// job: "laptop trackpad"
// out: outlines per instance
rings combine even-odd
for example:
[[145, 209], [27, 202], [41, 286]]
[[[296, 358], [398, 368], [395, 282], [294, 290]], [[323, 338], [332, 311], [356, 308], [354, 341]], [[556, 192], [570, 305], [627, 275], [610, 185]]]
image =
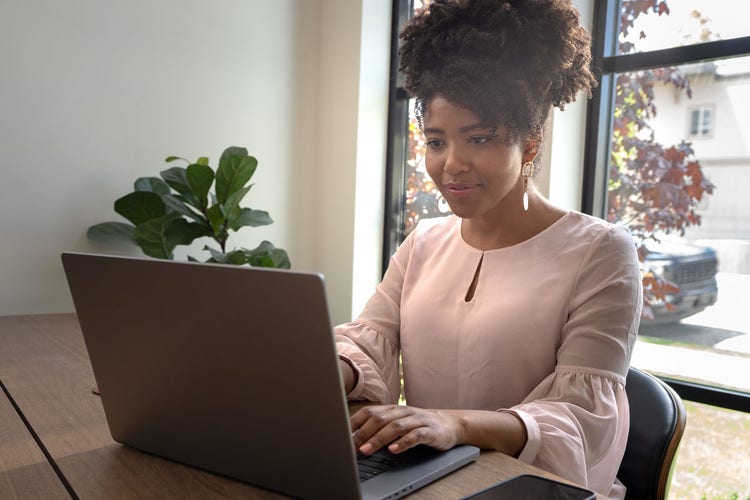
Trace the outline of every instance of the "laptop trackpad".
[[[380, 452], [373, 457], [360, 457], [360, 470], [365, 472], [360, 477], [372, 474], [368, 479], [360, 480], [363, 500], [391, 498], [396, 498], [408, 494], [425, 485], [475, 460], [479, 454], [479, 448], [461, 445], [447, 451], [440, 451], [424, 446], [419, 446], [398, 455], [391, 454], [386, 451]], [[385, 468], [381, 473], [379, 463]]]

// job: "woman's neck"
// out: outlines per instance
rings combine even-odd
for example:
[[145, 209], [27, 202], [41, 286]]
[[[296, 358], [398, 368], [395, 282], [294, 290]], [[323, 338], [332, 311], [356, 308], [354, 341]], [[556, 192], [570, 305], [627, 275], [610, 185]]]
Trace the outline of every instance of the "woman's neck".
[[554, 206], [534, 189], [529, 189], [529, 211], [523, 211], [521, 200], [517, 200], [518, 207], [508, 207], [480, 217], [462, 219], [461, 230], [462, 237], [467, 244], [480, 250], [490, 250], [512, 246], [527, 240], [544, 230], [565, 215], [566, 211]]

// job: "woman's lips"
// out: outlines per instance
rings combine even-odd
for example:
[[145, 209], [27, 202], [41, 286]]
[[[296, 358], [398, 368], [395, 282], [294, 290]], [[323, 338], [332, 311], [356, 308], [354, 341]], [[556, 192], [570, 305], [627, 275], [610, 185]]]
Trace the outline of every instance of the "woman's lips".
[[478, 184], [462, 183], [448, 183], [443, 185], [446, 190], [452, 197], [457, 198], [465, 198], [470, 196], [477, 190], [479, 186]]

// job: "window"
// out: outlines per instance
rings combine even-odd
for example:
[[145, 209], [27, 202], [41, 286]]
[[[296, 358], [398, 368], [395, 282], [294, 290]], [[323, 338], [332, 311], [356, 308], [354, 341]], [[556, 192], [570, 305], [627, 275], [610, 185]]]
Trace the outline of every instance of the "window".
[[[750, 186], [750, 118], [745, 110], [750, 108], [750, 35], [750, 28], [736, 27], [737, 3], [727, 2], [609, 0], [596, 3], [594, 62], [602, 71], [601, 85], [589, 107], [583, 210], [628, 226], [638, 242], [650, 253], [643, 259], [644, 285], [650, 295], [632, 363], [668, 378], [684, 398], [750, 412], [750, 327], [742, 304], [750, 292], [750, 215], [750, 207], [743, 194]], [[721, 32], [731, 32], [733, 39], [722, 39]], [[688, 117], [688, 127], [679, 125]], [[731, 23], [732, 30], [720, 23]]]
[[689, 137], [699, 139], [711, 136], [713, 132], [712, 126], [713, 116], [713, 108], [709, 106], [701, 106], [696, 108], [690, 108], [689, 113], [690, 119], [689, 124]]
[[644, 286], [650, 297], [631, 363], [663, 378], [686, 400], [689, 422], [677, 459], [670, 495], [679, 498], [727, 498], [747, 496], [750, 484], [734, 465], [749, 467], [730, 443], [750, 444], [744, 431], [750, 423], [750, 322], [746, 313], [750, 284], [750, 207], [743, 193], [750, 188], [750, 44], [750, 27], [736, 19], [750, 12], [750, 5], [724, 0], [705, 2], [698, 0], [596, 0], [593, 58], [602, 72], [601, 83], [589, 105], [582, 210], [628, 226], [638, 242], [649, 251], [643, 260]]

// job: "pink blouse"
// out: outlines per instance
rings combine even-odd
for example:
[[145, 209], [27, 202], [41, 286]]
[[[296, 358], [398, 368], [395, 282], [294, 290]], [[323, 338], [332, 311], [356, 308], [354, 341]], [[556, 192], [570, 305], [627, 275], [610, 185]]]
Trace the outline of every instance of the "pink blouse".
[[[624, 384], [639, 323], [642, 301], [640, 271], [634, 244], [628, 231], [582, 213], [569, 212], [544, 231], [517, 245], [483, 252], [468, 245], [460, 235], [461, 220], [454, 216], [421, 222], [394, 254], [382, 282], [357, 320], [335, 327], [339, 355], [356, 367], [359, 381], [347, 398], [395, 404], [400, 398], [399, 355], [403, 366], [403, 390], [407, 404], [424, 408], [500, 410], [514, 412], [525, 423], [528, 441], [518, 458], [609, 496], [622, 497], [625, 489], [615, 478], [625, 448], [629, 426], [629, 413]], [[478, 280], [473, 296], [467, 300], [467, 293], [477, 272]]]

